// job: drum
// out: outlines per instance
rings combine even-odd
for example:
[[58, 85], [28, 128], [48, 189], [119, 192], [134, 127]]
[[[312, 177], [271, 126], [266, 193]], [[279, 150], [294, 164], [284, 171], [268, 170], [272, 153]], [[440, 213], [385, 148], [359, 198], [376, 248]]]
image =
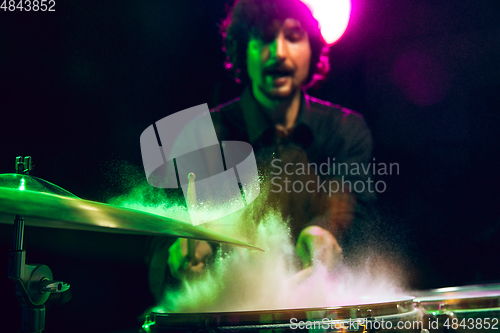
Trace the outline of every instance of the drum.
[[392, 302], [366, 304], [325, 308], [319, 308], [285, 309], [260, 311], [208, 313], [152, 313], [142, 328], [146, 332], [224, 332], [294, 332], [305, 329], [311, 332], [414, 332], [420, 332], [422, 325], [420, 313], [414, 306], [413, 299], [409, 298]]
[[489, 285], [479, 285], [459, 287], [442, 288], [423, 292], [416, 293], [416, 297], [415, 302], [417, 307], [425, 313], [424, 318], [426, 328], [433, 332], [441, 332], [451, 330], [464, 333], [485, 332], [500, 332], [500, 284], [491, 284]]

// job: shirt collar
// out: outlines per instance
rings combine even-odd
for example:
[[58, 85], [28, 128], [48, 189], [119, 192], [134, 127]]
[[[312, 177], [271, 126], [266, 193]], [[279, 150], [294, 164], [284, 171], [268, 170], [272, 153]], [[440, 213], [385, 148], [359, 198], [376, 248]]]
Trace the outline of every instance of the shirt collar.
[[[247, 86], [242, 95], [240, 101], [243, 112], [243, 116], [245, 120], [247, 132], [249, 137], [250, 143], [252, 144], [267, 131], [274, 131], [274, 124], [270, 118], [265, 112], [256, 100], [251, 90], [251, 86]], [[308, 125], [309, 113], [308, 111], [310, 106], [309, 101], [306, 94], [302, 90], [301, 95], [301, 102], [298, 117], [295, 127], [296, 129], [303, 124]]]

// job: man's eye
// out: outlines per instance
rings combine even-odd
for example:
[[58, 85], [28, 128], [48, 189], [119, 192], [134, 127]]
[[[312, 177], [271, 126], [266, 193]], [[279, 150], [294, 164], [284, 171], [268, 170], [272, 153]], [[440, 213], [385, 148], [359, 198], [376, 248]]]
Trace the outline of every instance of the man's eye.
[[286, 30], [285, 37], [291, 41], [300, 41], [303, 37], [304, 39], [305, 31], [299, 28], [300, 29], [291, 29], [287, 31]]
[[305, 31], [302, 27], [299, 21], [296, 20], [291, 18], [289, 18], [284, 21], [283, 26], [285, 37], [291, 41], [298, 41], [305, 37], [306, 32]]

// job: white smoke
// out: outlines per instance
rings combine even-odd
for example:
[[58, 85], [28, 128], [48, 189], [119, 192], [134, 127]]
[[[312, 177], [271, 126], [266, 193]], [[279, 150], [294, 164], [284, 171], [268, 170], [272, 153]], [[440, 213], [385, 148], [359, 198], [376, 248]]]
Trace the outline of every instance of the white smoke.
[[404, 298], [397, 270], [394, 265], [387, 265], [382, 256], [374, 256], [364, 265], [355, 268], [340, 264], [331, 273], [318, 262], [308, 271], [301, 271], [298, 259], [295, 254], [295, 247], [292, 243], [288, 228], [278, 214], [270, 212], [265, 219], [260, 222], [254, 234], [246, 240], [266, 251], [264, 253], [235, 247], [228, 253], [218, 255], [203, 277], [193, 280], [185, 280], [179, 290], [168, 290], [155, 311], [160, 312], [219, 312], [265, 310], [312, 307], [326, 307], [384, 302]]

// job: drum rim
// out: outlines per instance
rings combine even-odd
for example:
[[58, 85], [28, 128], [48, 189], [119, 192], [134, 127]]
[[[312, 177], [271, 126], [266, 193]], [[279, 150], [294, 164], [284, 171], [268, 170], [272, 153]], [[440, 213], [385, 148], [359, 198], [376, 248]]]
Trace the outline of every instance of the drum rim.
[[450, 298], [428, 301], [420, 300], [416, 300], [416, 304], [420, 307], [423, 307], [427, 312], [432, 311], [443, 311], [458, 310], [479, 309], [483, 309], [500, 308], [500, 295], [495, 296], [479, 297]]
[[434, 297], [441, 295], [456, 293], [463, 293], [475, 291], [487, 291], [498, 292], [500, 296], [500, 283], [493, 283], [491, 284], [482, 284], [472, 285], [458, 286], [439, 288], [420, 291], [415, 291], [412, 293], [416, 295], [416, 300]]
[[[494, 284], [472, 285], [466, 286], [439, 288], [427, 291], [419, 292], [420, 295], [415, 298], [414, 300], [417, 305], [424, 308], [426, 312], [433, 311], [449, 311], [456, 310], [479, 309], [487, 309], [500, 307], [500, 284]], [[473, 293], [476, 292], [483, 292], [488, 294], [483, 296]]]
[[320, 320], [324, 318], [335, 320], [344, 320], [375, 317], [391, 315], [410, 314], [414, 311], [414, 297], [407, 297], [396, 301], [358, 304], [345, 306], [323, 307], [313, 307], [265, 310], [240, 311], [226, 312], [202, 312], [180, 313], [163, 313], [155, 312], [151, 313], [151, 319], [155, 324], [160, 326], [167, 325], [187, 325], [186, 322], [190, 325], [207, 325], [211, 324], [222, 325], [230, 325], [235, 322], [242, 323], [253, 323], [258, 321], [261, 324], [267, 324], [290, 323], [291, 318], [295, 318], [298, 320]]

